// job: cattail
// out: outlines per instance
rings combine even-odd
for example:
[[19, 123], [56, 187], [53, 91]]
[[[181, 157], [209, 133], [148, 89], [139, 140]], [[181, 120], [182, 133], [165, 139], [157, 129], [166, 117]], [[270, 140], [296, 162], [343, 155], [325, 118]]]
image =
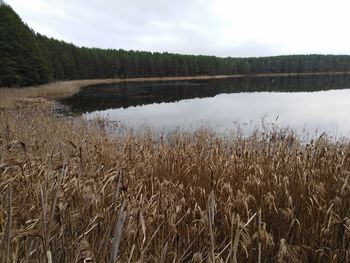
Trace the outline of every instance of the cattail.
[[[272, 134], [257, 131], [250, 136], [237, 135], [222, 138], [204, 129], [193, 134], [180, 132], [160, 135], [151, 131], [131, 131], [118, 125], [114, 126], [115, 134], [101, 133], [101, 123], [78, 118], [58, 118], [51, 110], [50, 103], [42, 104], [38, 102], [0, 111], [0, 259], [4, 262], [196, 262], [299, 262], [348, 261], [350, 240], [349, 187], [350, 148], [347, 139], [335, 140], [325, 136], [312, 141], [298, 137], [295, 133], [275, 130]], [[103, 123], [105, 132], [112, 127], [110, 123]]]

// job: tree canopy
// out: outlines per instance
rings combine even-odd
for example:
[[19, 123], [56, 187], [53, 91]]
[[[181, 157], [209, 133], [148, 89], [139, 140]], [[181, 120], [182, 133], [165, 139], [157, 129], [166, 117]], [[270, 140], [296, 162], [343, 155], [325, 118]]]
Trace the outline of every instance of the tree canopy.
[[36, 33], [27, 26], [9, 5], [0, 4], [0, 86], [24, 86], [40, 84], [55, 80], [61, 80], [115, 78], [181, 76], [210, 75], [235, 74], [245, 74], [252, 75], [260, 73], [298, 73], [350, 71], [350, 56], [344, 55], [295, 55], [268, 57], [242, 58], [184, 55], [164, 52], [128, 51], [120, 49], [104, 49], [80, 47]]

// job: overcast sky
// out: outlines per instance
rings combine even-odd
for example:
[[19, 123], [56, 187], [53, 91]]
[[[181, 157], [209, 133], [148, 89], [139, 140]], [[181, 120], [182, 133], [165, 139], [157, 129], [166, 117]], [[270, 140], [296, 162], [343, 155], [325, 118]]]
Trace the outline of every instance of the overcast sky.
[[26, 23], [37, 32], [81, 46], [152, 51], [165, 51], [186, 54], [198, 54], [222, 56], [261, 56], [285, 54], [301, 54], [310, 53], [333, 54], [350, 54], [350, 36], [349, 32], [350, 18], [350, 0], [344, 0], [185, 0], [53, 0], [4, 0], [10, 4]]

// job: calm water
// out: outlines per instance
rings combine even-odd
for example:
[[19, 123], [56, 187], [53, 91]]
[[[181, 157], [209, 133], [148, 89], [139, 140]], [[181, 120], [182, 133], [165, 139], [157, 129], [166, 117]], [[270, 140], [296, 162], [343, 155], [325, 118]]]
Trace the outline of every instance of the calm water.
[[249, 78], [199, 81], [157, 82], [106, 84], [87, 87], [74, 96], [60, 102], [70, 112], [76, 114], [83, 114], [87, 118], [98, 116], [107, 118], [113, 121], [119, 121], [129, 127], [136, 129], [148, 127], [169, 131], [180, 129], [186, 131], [191, 131], [203, 127], [211, 128], [219, 133], [223, 133], [239, 127], [247, 133], [255, 128], [272, 127], [286, 128], [288, 127], [301, 133], [305, 131], [311, 134], [326, 132], [332, 136], [349, 136], [350, 126], [350, 76], [322, 76], [310, 77]]

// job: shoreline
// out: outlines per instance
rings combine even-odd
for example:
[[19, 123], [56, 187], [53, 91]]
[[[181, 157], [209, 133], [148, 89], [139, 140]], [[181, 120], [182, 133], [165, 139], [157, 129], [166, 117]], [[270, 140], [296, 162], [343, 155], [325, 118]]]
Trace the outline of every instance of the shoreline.
[[184, 76], [158, 77], [136, 78], [97, 79], [85, 80], [73, 80], [52, 82], [37, 86], [14, 88], [0, 88], [0, 108], [5, 108], [12, 107], [17, 102], [33, 102], [53, 100], [74, 95], [82, 88], [92, 85], [129, 82], [141, 82], [164, 81], [173, 81], [196, 80], [224, 79], [237, 78], [254, 78], [277, 77], [311, 76], [345, 75], [349, 75], [350, 71], [344, 72], [316, 72], [294, 73], [270, 73], [248, 74], [217, 75]]
[[271, 77], [277, 77], [300, 76], [311, 76], [316, 75], [320, 76], [325, 75], [350, 75], [350, 70], [345, 72], [316, 72], [294, 73], [269, 73], [247, 74], [242, 74], [220, 75], [211, 75], [189, 76], [166, 77], [162, 77], [137, 78], [114, 79], [104, 79], [108, 81], [115, 80], [116, 83], [125, 82], [129, 82], [150, 81], [164, 81], [187, 80], [198, 80], [215, 79], [238, 78], [251, 78], [258, 77], [256, 78]]

